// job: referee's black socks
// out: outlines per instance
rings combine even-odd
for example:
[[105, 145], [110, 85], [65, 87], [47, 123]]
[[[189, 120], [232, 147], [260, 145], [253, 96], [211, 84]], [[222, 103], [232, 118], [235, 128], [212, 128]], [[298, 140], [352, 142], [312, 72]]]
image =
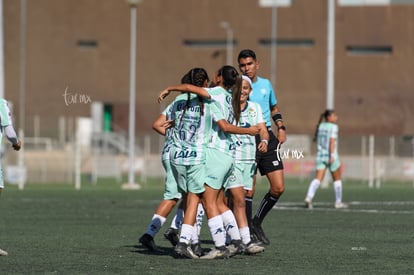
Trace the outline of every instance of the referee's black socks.
[[254, 224], [261, 224], [268, 213], [273, 207], [277, 202], [279, 198], [279, 196], [272, 196], [269, 191], [263, 198], [258, 209], [254, 218]]

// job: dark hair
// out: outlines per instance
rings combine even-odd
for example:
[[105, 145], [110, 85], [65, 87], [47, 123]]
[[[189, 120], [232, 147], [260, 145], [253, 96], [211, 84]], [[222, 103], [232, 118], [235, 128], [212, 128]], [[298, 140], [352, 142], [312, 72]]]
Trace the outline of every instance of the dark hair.
[[[202, 87], [204, 87], [203, 86], [206, 80], [208, 83], [209, 79], [208, 74], [206, 70], [202, 68], [193, 68], [182, 77], [181, 82], [183, 84], [191, 84], [195, 86]], [[183, 118], [186, 111], [189, 106], [191, 96], [189, 92], [187, 95], [187, 100], [182, 114], [181, 119]], [[204, 113], [204, 103], [201, 97], [199, 96], [198, 98], [201, 111], [201, 115], [205, 114]]]
[[327, 121], [328, 117], [334, 113], [334, 110], [332, 109], [327, 109], [320, 115], [319, 119], [314, 136], [313, 141], [316, 142], [318, 133], [319, 125], [321, 124], [323, 120]]
[[243, 49], [245, 50], [241, 50], [238, 56], [238, 61], [240, 61], [240, 59], [244, 58], [248, 58], [250, 57], [254, 59], [255, 61], [256, 59], [256, 55], [254, 51], [249, 49]]
[[218, 76], [222, 76], [223, 79], [222, 84], [226, 90], [230, 92], [232, 95], [232, 104], [234, 115], [237, 124], [239, 122], [241, 110], [240, 101], [242, 78], [234, 67], [227, 65], [224, 66], [219, 69], [219, 70], [217, 74]]

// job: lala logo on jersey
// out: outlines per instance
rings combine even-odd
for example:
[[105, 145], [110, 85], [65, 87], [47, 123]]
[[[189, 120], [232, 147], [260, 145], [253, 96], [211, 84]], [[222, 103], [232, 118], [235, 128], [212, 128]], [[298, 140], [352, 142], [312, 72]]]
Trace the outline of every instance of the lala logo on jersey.
[[189, 158], [193, 157], [193, 158], [197, 157], [197, 153], [196, 151], [184, 150], [183, 151], [175, 152], [174, 155], [174, 159], [183, 158]]

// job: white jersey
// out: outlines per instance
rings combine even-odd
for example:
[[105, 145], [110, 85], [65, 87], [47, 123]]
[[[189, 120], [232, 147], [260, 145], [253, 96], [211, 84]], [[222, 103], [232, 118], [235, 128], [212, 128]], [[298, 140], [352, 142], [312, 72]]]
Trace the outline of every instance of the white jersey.
[[173, 101], [170, 113], [170, 119], [174, 120], [174, 127], [172, 133], [172, 145], [170, 155], [170, 161], [178, 165], [197, 165], [205, 162], [205, 149], [211, 130], [211, 123], [206, 122], [206, 116], [201, 114], [206, 112], [205, 108], [207, 104], [201, 104], [198, 96], [191, 94], [181, 94]]
[[[338, 125], [330, 122], [323, 122], [319, 125], [318, 129], [317, 140], [317, 153], [316, 160], [319, 161], [325, 161], [325, 162], [329, 161], [330, 155], [330, 154], [334, 154], [334, 159], [338, 158], [337, 144], [338, 142]], [[335, 139], [335, 143], [334, 150], [333, 152], [330, 152], [330, 141], [331, 137]]]
[[[234, 113], [231, 102], [232, 102], [232, 97], [230, 93], [221, 87], [215, 87], [207, 89], [207, 90], [211, 97], [211, 99], [209, 102], [212, 119], [214, 122], [218, 122], [220, 120], [225, 119], [228, 123], [233, 124], [234, 120]], [[234, 157], [235, 151], [236, 146], [240, 146], [241, 142], [237, 135], [229, 134], [226, 133], [221, 130], [217, 123], [212, 123], [213, 130], [213, 134], [207, 146], [210, 148], [214, 148], [220, 151], [230, 155]]]
[[[256, 143], [255, 136], [245, 135], [237, 135], [241, 142], [241, 146], [236, 146], [235, 158], [236, 162], [253, 163], [255, 162], [256, 150]], [[259, 104], [248, 100], [245, 107], [242, 111], [240, 116], [240, 120], [238, 125], [239, 127], [248, 128], [252, 126], [256, 125], [260, 123], [265, 123], [262, 110]]]

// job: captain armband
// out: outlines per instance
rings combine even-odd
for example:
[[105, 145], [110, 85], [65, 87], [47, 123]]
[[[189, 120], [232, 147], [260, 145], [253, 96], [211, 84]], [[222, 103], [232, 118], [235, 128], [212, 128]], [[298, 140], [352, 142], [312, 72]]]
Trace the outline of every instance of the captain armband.
[[283, 121], [283, 120], [282, 116], [280, 112], [278, 112], [272, 115], [272, 117], [273, 121], [277, 124], [278, 121]]

